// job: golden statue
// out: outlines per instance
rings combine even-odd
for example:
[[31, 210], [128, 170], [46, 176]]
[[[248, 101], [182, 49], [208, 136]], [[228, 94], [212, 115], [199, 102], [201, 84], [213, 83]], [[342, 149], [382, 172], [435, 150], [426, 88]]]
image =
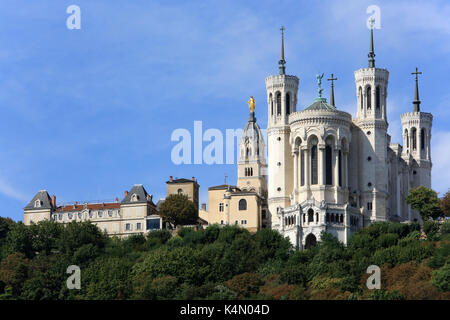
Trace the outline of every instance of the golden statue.
[[248, 104], [250, 111], [251, 112], [253, 113], [255, 109], [255, 101], [253, 97], [252, 95], [248, 102]]

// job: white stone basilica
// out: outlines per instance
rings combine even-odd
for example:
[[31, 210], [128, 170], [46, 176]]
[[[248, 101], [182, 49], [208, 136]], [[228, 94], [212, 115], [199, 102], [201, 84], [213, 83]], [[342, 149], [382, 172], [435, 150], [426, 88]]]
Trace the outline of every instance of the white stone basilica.
[[355, 119], [348, 113], [340, 110], [335, 106], [333, 82], [329, 104], [322, 96], [321, 81], [323, 76], [317, 76], [319, 87], [318, 98], [307, 108], [297, 112], [297, 100], [299, 77], [285, 74], [284, 36], [282, 27], [281, 57], [279, 64], [279, 74], [266, 77], [268, 108], [268, 149], [267, 226], [280, 231], [283, 235], [288, 236], [293, 244], [301, 248], [308, 248], [318, 240], [322, 231], [330, 232], [345, 244], [352, 233], [374, 221], [409, 221], [420, 220], [418, 213], [410, 209], [404, 200], [411, 188], [421, 185], [431, 188], [431, 168], [430, 145], [432, 122], [432, 114], [421, 111], [417, 82], [417, 70], [414, 74], [416, 78], [415, 97], [413, 104], [413, 111], [402, 114], [403, 145], [391, 143], [387, 128], [387, 100], [389, 71], [375, 67], [375, 56], [373, 46], [373, 29], [371, 33], [368, 67], [355, 71], [356, 113]]

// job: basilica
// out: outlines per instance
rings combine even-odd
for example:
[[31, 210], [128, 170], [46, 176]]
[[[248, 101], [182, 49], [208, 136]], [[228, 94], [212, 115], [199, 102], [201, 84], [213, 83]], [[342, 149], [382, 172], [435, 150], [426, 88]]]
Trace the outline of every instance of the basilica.
[[[370, 48], [368, 56], [368, 66], [355, 71], [356, 117], [339, 109], [334, 98], [333, 74], [330, 79], [332, 84], [329, 102], [322, 95], [321, 83], [323, 75], [318, 75], [318, 97], [302, 110], [297, 110], [299, 80], [298, 76], [286, 74], [284, 51], [284, 36], [282, 27], [281, 56], [279, 63], [279, 74], [266, 77], [268, 121], [267, 127], [268, 153], [267, 165], [263, 154], [264, 143], [259, 132], [249, 132], [248, 124], [243, 134], [239, 167], [248, 167], [245, 172], [257, 179], [260, 192], [264, 204], [262, 208], [267, 225], [290, 239], [292, 244], [300, 248], [307, 248], [319, 241], [322, 230], [330, 233], [346, 244], [351, 234], [375, 221], [396, 221], [403, 222], [420, 220], [420, 216], [406, 204], [405, 199], [410, 189], [422, 185], [431, 188], [431, 167], [430, 144], [433, 114], [421, 111], [418, 89], [418, 70], [412, 73], [415, 77], [415, 91], [413, 105], [410, 112], [401, 114], [403, 145], [392, 143], [388, 133], [387, 104], [389, 73], [387, 69], [375, 67], [373, 28], [370, 32]], [[254, 120], [254, 110], [251, 110], [249, 124]], [[267, 177], [267, 189], [261, 187], [261, 181], [265, 183]], [[258, 131], [259, 127], [252, 125], [252, 131]], [[242, 169], [238, 169], [239, 177], [243, 176]]]

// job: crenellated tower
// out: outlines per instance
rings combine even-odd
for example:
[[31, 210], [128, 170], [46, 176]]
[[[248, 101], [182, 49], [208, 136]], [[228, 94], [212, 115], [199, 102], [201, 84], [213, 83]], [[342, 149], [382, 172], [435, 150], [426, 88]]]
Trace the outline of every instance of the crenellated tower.
[[286, 75], [285, 70], [284, 43], [284, 27], [281, 28], [281, 54], [279, 62], [279, 74], [270, 76], [265, 79], [268, 103], [268, 125], [267, 129], [268, 139], [268, 169], [270, 178], [268, 182], [268, 205], [272, 228], [276, 228], [279, 224], [276, 212], [278, 207], [284, 208], [290, 205], [290, 196], [293, 190], [293, 177], [291, 173], [293, 169], [293, 159], [289, 139], [290, 135], [290, 131], [288, 119], [290, 114], [296, 111], [297, 105], [297, 96], [299, 80], [296, 76]]
[[[409, 176], [409, 188], [417, 187], [422, 185], [431, 189], [431, 170], [432, 166], [431, 157], [431, 147], [430, 149], [432, 122], [433, 118], [432, 113], [422, 112], [420, 108], [421, 102], [419, 98], [418, 79], [418, 75], [423, 73], [417, 70], [412, 73], [415, 77], [415, 88], [413, 104], [413, 111], [402, 114], [401, 117], [403, 140], [403, 150], [402, 157], [408, 164], [410, 169]], [[418, 219], [418, 214], [410, 210], [409, 220]]]
[[387, 93], [389, 73], [387, 69], [376, 68], [375, 63], [375, 59], [373, 31], [373, 24], [370, 31], [370, 48], [368, 56], [368, 68], [362, 68], [354, 72], [355, 78], [357, 102], [357, 110], [354, 122], [359, 129], [357, 134], [359, 146], [358, 155], [358, 188], [360, 193], [359, 198], [360, 206], [363, 210], [366, 222], [373, 221], [388, 220], [388, 214], [386, 208], [388, 195], [387, 191], [388, 185], [388, 172], [385, 170], [387, 162], [387, 149], [389, 144], [387, 131], [388, 125], [386, 113], [387, 105]]

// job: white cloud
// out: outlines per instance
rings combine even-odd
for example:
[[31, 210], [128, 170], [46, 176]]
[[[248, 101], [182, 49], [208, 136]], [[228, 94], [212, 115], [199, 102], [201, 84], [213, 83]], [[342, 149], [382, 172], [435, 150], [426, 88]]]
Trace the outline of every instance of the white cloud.
[[0, 193], [1, 193], [10, 198], [12, 198], [17, 200], [24, 201], [31, 200], [21, 192], [14, 187], [8, 182], [1, 178], [0, 179]]

